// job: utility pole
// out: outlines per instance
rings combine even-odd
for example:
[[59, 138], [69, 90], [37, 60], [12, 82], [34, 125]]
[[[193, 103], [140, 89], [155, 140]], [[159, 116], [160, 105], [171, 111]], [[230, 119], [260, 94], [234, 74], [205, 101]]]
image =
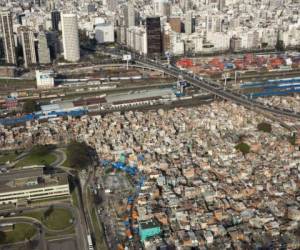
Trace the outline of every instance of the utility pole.
[[235, 86], [237, 83], [237, 77], [238, 71], [235, 71]]
[[226, 90], [227, 82], [227, 78], [229, 77], [229, 73], [228, 72], [224, 72], [226, 73], [223, 73], [222, 77], [224, 78], [224, 90]]

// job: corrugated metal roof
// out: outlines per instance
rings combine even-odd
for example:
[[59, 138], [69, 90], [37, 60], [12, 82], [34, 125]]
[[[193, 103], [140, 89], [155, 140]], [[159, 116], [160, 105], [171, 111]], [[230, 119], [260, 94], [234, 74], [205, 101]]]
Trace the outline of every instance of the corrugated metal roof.
[[139, 99], [149, 98], [153, 97], [170, 95], [174, 94], [173, 90], [169, 88], [164, 88], [166, 89], [156, 89], [145, 91], [138, 91], [131, 93], [125, 93], [114, 95], [110, 95], [106, 97], [107, 102], [113, 103], [114, 102], [126, 101], [134, 99], [136, 100]]
[[48, 105], [42, 105], [41, 108], [42, 111], [46, 112], [59, 110], [60, 109], [60, 105], [58, 104], [50, 104]]

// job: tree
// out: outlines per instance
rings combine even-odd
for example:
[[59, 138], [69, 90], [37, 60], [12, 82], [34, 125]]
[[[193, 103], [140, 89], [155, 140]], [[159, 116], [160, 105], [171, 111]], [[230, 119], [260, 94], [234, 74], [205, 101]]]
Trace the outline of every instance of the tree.
[[90, 158], [89, 153], [90, 152], [89, 147], [86, 143], [82, 142], [80, 142], [72, 141], [67, 147], [67, 155], [70, 166], [77, 169], [82, 169], [87, 167], [91, 162]]
[[296, 141], [297, 137], [296, 139], [296, 133], [293, 133], [292, 135], [288, 137], [288, 139], [291, 144], [291, 145], [295, 146], [296, 145]]
[[272, 128], [271, 124], [264, 122], [262, 122], [258, 124], [257, 127], [258, 130], [264, 132], [271, 133], [272, 129]]
[[54, 209], [53, 205], [52, 205], [47, 209], [45, 210], [44, 215], [45, 220], [46, 219], [53, 213]]
[[55, 149], [55, 146], [53, 145], [37, 145], [33, 147], [31, 151], [32, 153], [32, 154], [40, 156], [44, 156], [48, 154], [48, 153], [54, 149]]
[[250, 152], [250, 146], [247, 144], [243, 142], [242, 142], [238, 144], [234, 147], [245, 155]]
[[37, 103], [33, 100], [26, 100], [23, 105], [23, 112], [26, 113], [32, 113], [36, 111], [38, 111], [38, 107]]

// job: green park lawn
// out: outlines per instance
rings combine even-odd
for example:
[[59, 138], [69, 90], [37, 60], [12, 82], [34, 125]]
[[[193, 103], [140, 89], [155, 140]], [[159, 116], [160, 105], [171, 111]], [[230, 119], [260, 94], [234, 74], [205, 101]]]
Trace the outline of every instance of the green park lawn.
[[31, 153], [19, 161], [15, 166], [16, 167], [28, 166], [33, 165], [49, 165], [55, 161], [56, 160], [56, 156], [50, 152], [49, 153], [45, 155], [41, 155], [33, 153]]
[[73, 216], [71, 212], [67, 209], [61, 208], [53, 208], [53, 210], [50, 214], [49, 216], [45, 217], [44, 214], [46, 210], [42, 210], [26, 212], [21, 215], [35, 218], [42, 222], [48, 229], [53, 230], [63, 230], [71, 226], [72, 224]]
[[16, 159], [17, 155], [16, 153], [11, 151], [12, 152], [1, 152], [0, 157], [0, 164], [4, 164], [9, 161], [9, 162], [13, 162]]
[[37, 230], [35, 227], [29, 224], [23, 223], [18, 223], [14, 225], [14, 229], [12, 231], [6, 232], [1, 233], [0, 241], [0, 245], [1, 244], [13, 243], [26, 240], [31, 238], [36, 234]]

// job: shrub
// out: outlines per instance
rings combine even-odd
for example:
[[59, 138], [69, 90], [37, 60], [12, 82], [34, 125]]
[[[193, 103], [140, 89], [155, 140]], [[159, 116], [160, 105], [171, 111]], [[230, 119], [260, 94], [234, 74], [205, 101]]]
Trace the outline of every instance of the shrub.
[[250, 152], [250, 146], [247, 144], [243, 142], [240, 143], [235, 146], [235, 148], [244, 154], [244, 155]]
[[263, 123], [259, 123], [257, 126], [257, 128], [260, 132], [261, 131], [269, 133], [272, 131], [272, 127], [271, 124], [265, 122], [261, 122]]

